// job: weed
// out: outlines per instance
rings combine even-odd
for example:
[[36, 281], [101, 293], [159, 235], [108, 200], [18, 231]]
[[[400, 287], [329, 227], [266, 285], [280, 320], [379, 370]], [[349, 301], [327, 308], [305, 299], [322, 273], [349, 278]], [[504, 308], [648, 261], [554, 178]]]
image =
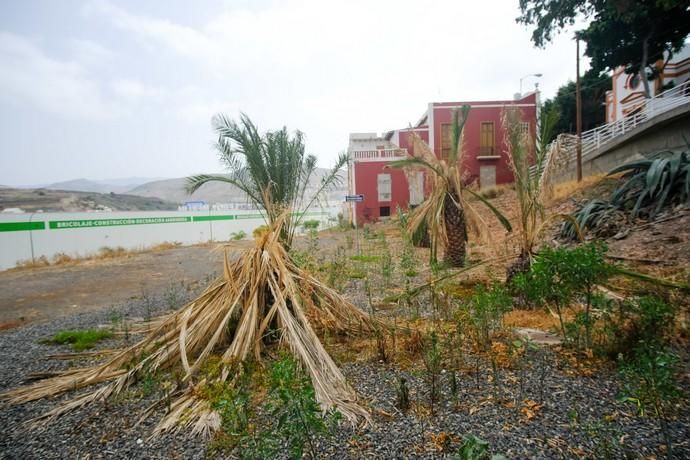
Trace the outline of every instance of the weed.
[[230, 235], [230, 239], [234, 241], [237, 241], [245, 239], [247, 235], [245, 231], [241, 230], [240, 230], [236, 232], [232, 232]]
[[435, 416], [435, 408], [440, 396], [439, 381], [441, 373], [442, 359], [441, 351], [438, 342], [438, 337], [435, 331], [432, 331], [426, 346], [426, 350], [423, 357], [426, 373], [426, 382], [428, 386], [428, 390], [431, 414]]
[[112, 337], [113, 335], [112, 331], [93, 329], [88, 329], [86, 330], [67, 330], [59, 332], [45, 342], [55, 344], [71, 344], [74, 351], [79, 352], [84, 350], [93, 348], [97, 342]]
[[[571, 248], [545, 248], [538, 254], [530, 272], [515, 277], [515, 284], [528, 300], [538, 304], [548, 304], [554, 306], [559, 319], [562, 336], [572, 343], [578, 343], [569, 333], [577, 332], [580, 328], [584, 328], [584, 343], [586, 348], [590, 348], [592, 344], [592, 328], [591, 307], [595, 300], [594, 289], [597, 284], [604, 282], [613, 274], [614, 267], [604, 261], [604, 256], [607, 249], [604, 244], [593, 243]], [[585, 309], [577, 324], [567, 329], [563, 316], [563, 310], [580, 296], [584, 301]]]
[[489, 351], [491, 347], [491, 341], [494, 334], [502, 328], [502, 318], [504, 313], [508, 311], [512, 303], [511, 298], [502, 286], [497, 283], [488, 288], [480, 285], [475, 289], [475, 293], [468, 302], [457, 310], [455, 316], [458, 329], [469, 332], [477, 345], [484, 351]]
[[370, 263], [380, 261], [381, 257], [377, 255], [352, 255], [354, 256], [350, 256], [350, 259], [354, 261], [366, 263]]
[[452, 458], [455, 460], [505, 460], [504, 456], [499, 454], [495, 455], [491, 455], [489, 451], [489, 443], [471, 433], [465, 435], [456, 455]]
[[668, 421], [668, 417], [675, 401], [682, 395], [677, 382], [678, 364], [678, 357], [674, 354], [661, 346], [647, 343], [642, 343], [635, 351], [635, 357], [629, 361], [621, 363], [620, 371], [624, 387], [621, 400], [635, 403], [639, 416], [652, 415], [659, 421], [659, 427], [666, 443], [666, 453], [668, 458], [672, 458], [672, 445]]
[[316, 401], [314, 389], [309, 379], [300, 368], [296, 361], [289, 357], [285, 357], [272, 366], [269, 379], [270, 387], [267, 406], [276, 423], [276, 432], [286, 444], [290, 457], [294, 459], [301, 459], [306, 445], [312, 459], [317, 458], [316, 449], [314, 443], [315, 436], [328, 434], [340, 418], [340, 413], [332, 410], [324, 414]]
[[407, 380], [403, 377], [399, 377], [398, 384], [396, 390], [396, 405], [404, 415], [409, 410], [410, 404], [409, 393], [409, 389], [407, 385]]

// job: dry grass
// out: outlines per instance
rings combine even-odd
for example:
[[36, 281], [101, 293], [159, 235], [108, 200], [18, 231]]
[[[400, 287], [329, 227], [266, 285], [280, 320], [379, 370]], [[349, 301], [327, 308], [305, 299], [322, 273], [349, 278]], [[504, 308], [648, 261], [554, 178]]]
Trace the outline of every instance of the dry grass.
[[559, 322], [557, 317], [555, 317], [545, 310], [519, 310], [515, 309], [505, 314], [503, 318], [504, 325], [508, 327], [518, 327], [538, 329], [546, 331], [559, 329]]
[[114, 248], [105, 246], [101, 248], [95, 253], [82, 256], [72, 256], [63, 252], [56, 254], [50, 261], [45, 255], [32, 260], [19, 261], [14, 269], [32, 269], [53, 266], [58, 266], [75, 265], [90, 262], [130, 257], [138, 254], [164, 251], [180, 247], [182, 243], [178, 242], [165, 242], [155, 245], [134, 249], [126, 249], [120, 245]]
[[607, 177], [601, 173], [600, 175], [596, 175], [583, 177], [581, 182], [574, 180], [556, 184], [553, 187], [553, 194], [550, 201], [557, 202], [569, 198], [586, 190], [596, 186]]

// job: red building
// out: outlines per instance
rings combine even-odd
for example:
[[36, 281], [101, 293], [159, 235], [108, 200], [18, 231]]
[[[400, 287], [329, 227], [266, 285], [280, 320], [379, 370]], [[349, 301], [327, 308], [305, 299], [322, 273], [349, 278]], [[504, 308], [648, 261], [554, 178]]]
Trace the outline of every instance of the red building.
[[[482, 189], [486, 189], [513, 181], [513, 175], [508, 162], [501, 119], [505, 107], [518, 107], [521, 111], [525, 128], [534, 133], [536, 129], [538, 93], [534, 92], [514, 100], [430, 103], [427, 110], [413, 129], [433, 150], [438, 156], [450, 149], [453, 110], [467, 104], [472, 106], [463, 131], [464, 150], [463, 165], [470, 181]], [[348, 178], [349, 184], [349, 194], [364, 194], [364, 201], [355, 204], [354, 222], [359, 225], [392, 215], [398, 207], [404, 209], [422, 202], [424, 197], [424, 177], [422, 173], [406, 172], [401, 169], [386, 168], [390, 161], [407, 157], [409, 128], [390, 131], [381, 136], [371, 133], [350, 133]]]

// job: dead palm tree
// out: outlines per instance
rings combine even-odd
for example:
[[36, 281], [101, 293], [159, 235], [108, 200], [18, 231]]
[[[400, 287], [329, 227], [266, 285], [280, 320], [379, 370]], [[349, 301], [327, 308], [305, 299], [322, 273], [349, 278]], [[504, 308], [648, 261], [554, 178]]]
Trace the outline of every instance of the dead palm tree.
[[[174, 313], [143, 324], [133, 326], [131, 330], [142, 334], [141, 339], [127, 348], [114, 352], [104, 363], [49, 375], [43, 380], [3, 393], [0, 398], [17, 403], [23, 403], [97, 385], [93, 391], [82, 394], [45, 414], [37, 420], [47, 421], [85, 405], [111, 398], [127, 390], [144, 376], [166, 371], [178, 377], [170, 385], [164, 398], [141, 416], [146, 417], [163, 404], [168, 410], [153, 433], [184, 427], [207, 436], [221, 427], [221, 418], [207, 395], [220, 386], [233, 386], [246, 361], [261, 362], [267, 349], [283, 347], [290, 350], [311, 378], [317, 400], [325, 411], [334, 408], [352, 422], [368, 418], [368, 413], [357, 401], [357, 396], [319, 341], [316, 330], [325, 329], [342, 334], [372, 333], [384, 326], [348, 302], [338, 294], [292, 262], [287, 249], [299, 218], [292, 209], [305, 198], [306, 182], [315, 168], [314, 157], [305, 156], [301, 133], [290, 138], [285, 129], [261, 136], [249, 118], [243, 115], [239, 125], [221, 116], [216, 118], [216, 129], [220, 132], [219, 149], [231, 172], [229, 177], [198, 176], [190, 181], [193, 189], [210, 180], [220, 180], [238, 186], [256, 203], [263, 205], [270, 230], [256, 240], [256, 245], [242, 252], [233, 261], [226, 253], [223, 275], [211, 283], [201, 295]], [[320, 190], [324, 189], [337, 173], [336, 168], [323, 181]], [[309, 197], [307, 205], [318, 198]]]
[[490, 202], [467, 186], [467, 179], [463, 169], [463, 148], [462, 133], [471, 106], [466, 105], [460, 110], [455, 110], [453, 114], [452, 135], [452, 148], [447, 158], [437, 157], [432, 150], [412, 129], [410, 135], [412, 142], [412, 151], [408, 158], [390, 163], [390, 167], [416, 168], [426, 171], [431, 177], [432, 189], [430, 194], [423, 203], [412, 211], [408, 224], [412, 233], [425, 223], [431, 238], [431, 259], [434, 263], [437, 259], [439, 246], [445, 247], [444, 262], [451, 267], [463, 267], [465, 262], [468, 231], [479, 235], [486, 226], [484, 221], [467, 199], [468, 194], [489, 208], [507, 230], [511, 230], [510, 223]]

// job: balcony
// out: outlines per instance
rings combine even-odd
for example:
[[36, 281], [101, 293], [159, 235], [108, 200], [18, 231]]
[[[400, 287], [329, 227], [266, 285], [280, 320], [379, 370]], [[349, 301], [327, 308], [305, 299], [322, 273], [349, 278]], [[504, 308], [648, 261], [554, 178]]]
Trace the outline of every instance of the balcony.
[[398, 160], [407, 157], [407, 149], [377, 149], [375, 150], [364, 150], [350, 151], [350, 158], [357, 162], [364, 162], [387, 161]]

